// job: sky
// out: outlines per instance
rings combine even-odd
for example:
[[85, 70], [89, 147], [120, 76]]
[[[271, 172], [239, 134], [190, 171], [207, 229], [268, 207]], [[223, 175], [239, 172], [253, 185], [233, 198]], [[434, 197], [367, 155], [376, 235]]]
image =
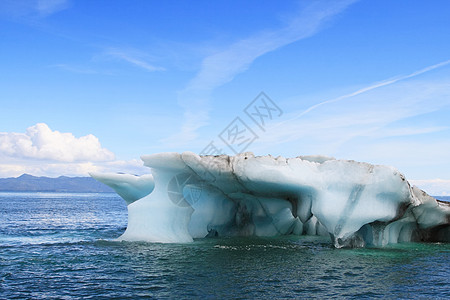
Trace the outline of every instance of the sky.
[[321, 155], [392, 166], [400, 170], [410, 181], [434, 195], [450, 195], [450, 22], [448, 1], [174, 1], [5, 0], [0, 3], [0, 177], [15, 177], [25, 173], [40, 176], [88, 176], [88, 172], [122, 172], [141, 175], [150, 171], [141, 164], [140, 156], [153, 153], [190, 151], [201, 154], [230, 154], [251, 151], [258, 155], [293, 157], [301, 155]]

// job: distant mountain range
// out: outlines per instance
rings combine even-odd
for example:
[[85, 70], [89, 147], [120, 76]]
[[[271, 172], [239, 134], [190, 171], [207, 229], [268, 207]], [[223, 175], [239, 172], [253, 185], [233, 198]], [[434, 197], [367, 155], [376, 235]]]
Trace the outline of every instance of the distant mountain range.
[[113, 192], [112, 189], [90, 177], [70, 177], [62, 176], [57, 178], [41, 177], [36, 177], [28, 174], [24, 174], [16, 178], [0, 178], [0, 191], [5, 192], [95, 192], [99, 193], [108, 192]]

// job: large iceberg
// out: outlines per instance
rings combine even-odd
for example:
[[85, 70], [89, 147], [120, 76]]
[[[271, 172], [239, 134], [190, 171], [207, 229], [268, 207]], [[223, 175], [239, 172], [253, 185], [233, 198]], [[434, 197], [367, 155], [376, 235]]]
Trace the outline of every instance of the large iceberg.
[[200, 156], [192, 152], [164, 153], [143, 156], [144, 165], [151, 168], [151, 175], [137, 176], [125, 174], [109, 174], [91, 173], [92, 177], [112, 187], [128, 204], [128, 227], [119, 240], [173, 243], [183, 243], [210, 236], [248, 236], [317, 235], [329, 236], [335, 247], [361, 247], [367, 245], [382, 246], [392, 243], [414, 241], [450, 241], [450, 205], [435, 199], [416, 187], [411, 187], [407, 180], [395, 168], [321, 156], [301, 156], [294, 158], [255, 156], [251, 153], [245, 153], [234, 156]]

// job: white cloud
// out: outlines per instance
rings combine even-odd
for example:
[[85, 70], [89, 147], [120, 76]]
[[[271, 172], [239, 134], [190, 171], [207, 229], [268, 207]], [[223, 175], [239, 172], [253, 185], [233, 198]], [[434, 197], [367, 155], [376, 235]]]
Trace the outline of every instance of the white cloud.
[[[74, 73], [85, 74], [99, 74], [100, 72], [97, 71], [92, 69], [92, 68], [81, 67], [73, 65], [65, 64], [53, 64], [55, 65], [51, 65], [48, 67], [56, 68], [70, 72]], [[103, 75], [104, 73], [104, 72], [102, 73]]]
[[[378, 164], [391, 165], [397, 168], [409, 178], [423, 179], [440, 177], [447, 178], [450, 161], [450, 123], [446, 116], [450, 111], [450, 61], [446, 61], [411, 74], [368, 86], [353, 93], [329, 100], [318, 99], [317, 104], [295, 111], [285, 113], [285, 119], [279, 122], [270, 124], [259, 138], [248, 150], [263, 154], [272, 153], [288, 156], [296, 156], [300, 154], [323, 154], [345, 159], [353, 159]], [[418, 186], [433, 195], [446, 195], [450, 193], [450, 185], [442, 183], [438, 186], [422, 181]], [[297, 106], [306, 101], [300, 96], [294, 99]], [[439, 68], [439, 72], [431, 72]]]
[[65, 0], [38, 0], [36, 6], [35, 6], [40, 15], [46, 16], [57, 12], [65, 9], [68, 7], [69, 1]]
[[435, 196], [450, 196], [450, 180], [438, 179], [432, 179], [428, 180], [409, 180], [410, 183], [417, 186], [428, 193], [429, 194]]
[[209, 117], [208, 105], [210, 94], [214, 89], [232, 80], [238, 74], [245, 71], [255, 59], [265, 54], [292, 43], [311, 36], [318, 32], [325, 23], [344, 10], [355, 1], [349, 0], [347, 1], [313, 2], [303, 9], [283, 28], [276, 30], [266, 30], [232, 44], [220, 51], [203, 59], [200, 70], [179, 95], [179, 103], [185, 109], [184, 120], [180, 133], [165, 139], [164, 142], [174, 145], [186, 144], [197, 137], [196, 131], [207, 124]]
[[102, 147], [97, 137], [91, 134], [77, 138], [72, 133], [62, 133], [58, 131], [53, 131], [44, 123], [39, 123], [28, 128], [26, 133], [0, 133], [0, 155], [6, 157], [34, 159], [43, 160], [65, 162], [79, 162], [84, 161], [88, 162], [97, 161], [108, 161], [114, 159], [114, 154], [110, 151]]
[[164, 71], [165, 68], [154, 65], [148, 62], [149, 58], [144, 54], [134, 50], [124, 49], [111, 48], [106, 51], [105, 55], [112, 58], [124, 61], [138, 67], [150, 72], [159, 71]]
[[139, 175], [149, 173], [150, 169], [143, 166], [142, 160], [115, 160], [114, 154], [110, 151], [102, 147], [97, 137], [91, 134], [77, 138], [71, 133], [63, 133], [51, 130], [45, 123], [39, 123], [28, 128], [25, 133], [0, 133], [0, 177], [16, 177], [25, 173], [37, 176], [42, 176], [57, 177], [62, 175], [69, 176], [88, 176], [89, 172], [122, 172]]
[[[450, 90], [449, 79], [445, 78], [419, 80], [414, 77], [448, 65], [450, 61], [446, 61], [404, 76], [374, 84], [343, 96], [320, 102], [304, 110], [287, 113], [285, 119], [273, 125], [258, 141], [259, 146], [278, 145], [289, 143], [301, 143], [305, 149], [308, 144], [323, 150], [320, 153], [338, 156], [335, 152], [340, 147], [355, 138], [362, 137], [377, 139], [398, 136], [410, 136], [430, 133], [446, 130], [450, 127], [448, 123], [425, 127], [410, 121], [405, 125], [396, 127], [393, 123], [445, 109], [450, 109]], [[296, 101], [300, 103], [304, 100], [299, 97]], [[298, 147], [295, 151], [302, 151]], [[353, 149], [347, 149], [350, 153]]]
[[10, 18], [14, 19], [27, 17], [36, 18], [36, 17], [41, 18], [57, 13], [68, 8], [70, 4], [70, 0], [2, 0], [0, 3], [0, 15]]
[[59, 162], [52, 162], [52, 163], [21, 159], [7, 162], [0, 162], [0, 178], [13, 177], [17, 177], [23, 174], [28, 174], [36, 176], [58, 177], [63, 175], [66, 176], [89, 176], [89, 172], [95, 172], [116, 173], [120, 172], [138, 175], [151, 173], [149, 167], [144, 167], [142, 161], [138, 160], [99, 162], [75, 162], [71, 163]]
[[[293, 119], [297, 119], [321, 107], [321, 106], [328, 105], [333, 103], [342, 101], [347, 99], [352, 98], [365, 93], [391, 85], [404, 80], [409, 79], [447, 65], [450, 64], [450, 60], [448, 60], [443, 62], [427, 67], [404, 76], [400, 76], [392, 79], [385, 80], [363, 88], [349, 94], [345, 95], [329, 100], [324, 101], [314, 105], [296, 115]], [[447, 83], [443, 86], [448, 88]], [[381, 98], [379, 102], [384, 102]], [[287, 122], [291, 120], [287, 120], [283, 122]], [[411, 101], [415, 101], [412, 98]], [[396, 102], [401, 102], [399, 101], [393, 101]]]
[[447, 126], [434, 126], [432, 127], [412, 127], [390, 128], [382, 128], [378, 130], [371, 132], [363, 133], [362, 136], [369, 136], [373, 138], [399, 137], [418, 135], [436, 133], [444, 130], [448, 130], [450, 128]]
[[197, 74], [189, 83], [185, 90], [187, 92], [191, 90], [198, 91], [210, 91], [230, 81], [238, 74], [246, 70], [255, 59], [267, 53], [294, 42], [311, 36], [318, 32], [322, 25], [332, 17], [341, 12], [355, 1], [336, 1], [332, 2], [312, 3], [310, 6], [299, 12], [297, 16], [285, 27], [278, 30], [270, 30], [261, 32], [255, 35], [236, 42], [225, 49], [205, 58], [202, 62], [201, 69]]

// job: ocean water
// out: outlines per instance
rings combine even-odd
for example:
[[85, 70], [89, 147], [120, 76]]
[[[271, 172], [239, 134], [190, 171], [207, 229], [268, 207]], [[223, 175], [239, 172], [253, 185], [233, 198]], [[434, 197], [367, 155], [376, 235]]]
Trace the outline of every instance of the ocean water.
[[450, 196], [432, 196], [439, 200], [443, 201], [450, 202]]
[[327, 239], [312, 237], [250, 238], [215, 238], [198, 240], [189, 244], [168, 244], [120, 242], [113, 241], [126, 229], [127, 217], [125, 202], [114, 194], [4, 193], [0, 193], [0, 299], [104, 299], [108, 298], [125, 299], [147, 298], [162, 299], [245, 299], [302, 298], [417, 298], [450, 299], [450, 244], [426, 244], [418, 243], [400, 244], [380, 249], [334, 249]]

